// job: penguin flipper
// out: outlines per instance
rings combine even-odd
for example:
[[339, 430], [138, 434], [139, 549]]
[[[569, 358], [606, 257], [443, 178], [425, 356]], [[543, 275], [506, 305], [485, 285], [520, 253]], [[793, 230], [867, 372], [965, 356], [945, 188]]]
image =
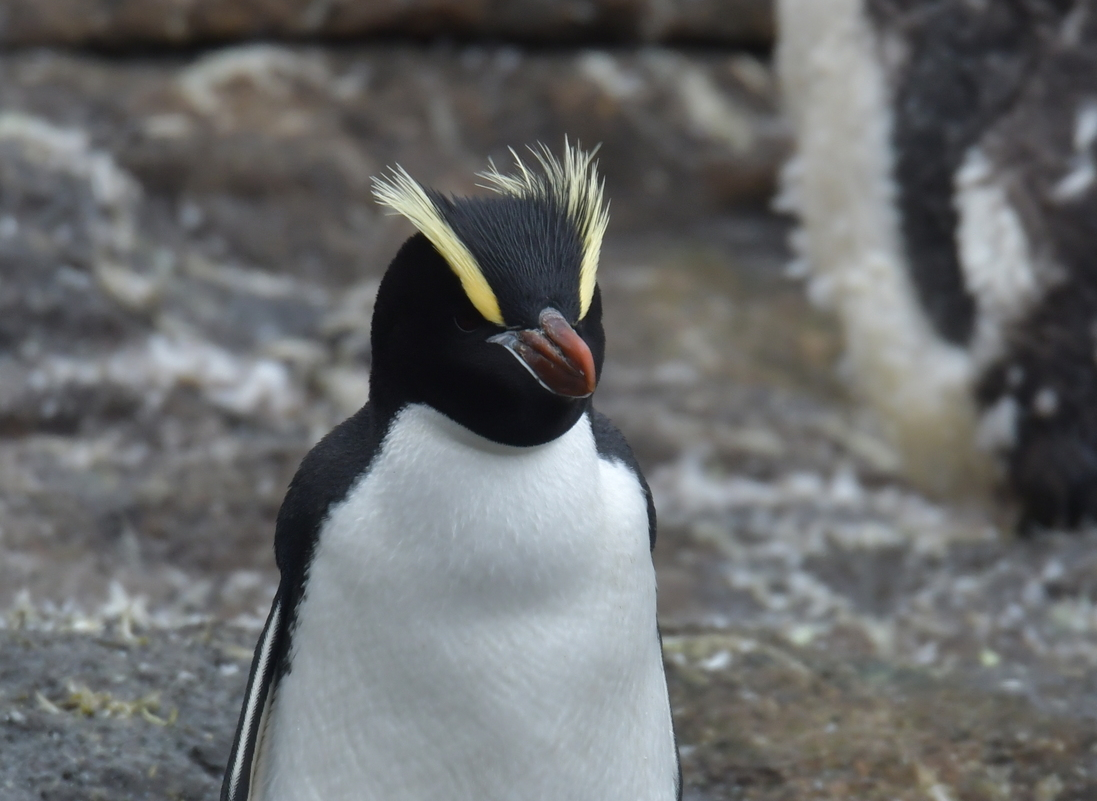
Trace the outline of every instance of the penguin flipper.
[[271, 610], [257, 645], [245, 693], [245, 697], [220, 796], [220, 801], [247, 801], [252, 797], [251, 788], [258, 756], [261, 752], [262, 738], [271, 695], [284, 654], [288, 627], [284, 625], [283, 593], [280, 588], [274, 599]]

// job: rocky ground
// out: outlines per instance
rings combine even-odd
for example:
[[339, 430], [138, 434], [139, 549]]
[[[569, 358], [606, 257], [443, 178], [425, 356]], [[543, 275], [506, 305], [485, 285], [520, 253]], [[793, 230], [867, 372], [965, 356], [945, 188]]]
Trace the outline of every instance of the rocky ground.
[[844, 391], [838, 329], [786, 275], [788, 223], [762, 211], [786, 142], [765, 61], [751, 53], [654, 47], [562, 50], [475, 45], [267, 45], [165, 55], [20, 50], [0, 56], [0, 633], [0, 798], [214, 799], [255, 636], [273, 587], [272, 521], [288, 478], [311, 443], [363, 401], [368, 388], [368, 320], [380, 270], [408, 229], [371, 206], [368, 177], [396, 161], [441, 188], [468, 191], [488, 155], [503, 161], [506, 145], [574, 136], [601, 143], [614, 221], [602, 269], [610, 354], [597, 400], [632, 440], [655, 491], [661, 522], [656, 558], [666, 655], [689, 799], [879, 799], [1083, 801], [1097, 796], [1097, 532], [1016, 539], [993, 504], [926, 498], [897, 479], [897, 457]]
[[[611, 349], [600, 401], [635, 442], [655, 489], [662, 522], [657, 554], [666, 649], [690, 799], [1088, 799], [1097, 788], [1097, 613], [1097, 537], [1086, 533], [1016, 541], [979, 509], [925, 499], [893, 478], [894, 456], [844, 399], [833, 365], [838, 348], [833, 327], [781, 273], [783, 223], [745, 214], [687, 239], [611, 242], [604, 275]], [[0, 773], [12, 798], [212, 798], [229, 743], [253, 639], [271, 589], [270, 524], [285, 478], [337, 405], [315, 384], [283, 420], [223, 410], [195, 378], [143, 424], [124, 416], [85, 433], [37, 433], [7, 438], [5, 586], [32, 588], [12, 595], [0, 655]], [[116, 529], [94, 517], [113, 501]], [[29, 493], [8, 491], [15, 468]], [[165, 442], [162, 427], [181, 432]]]

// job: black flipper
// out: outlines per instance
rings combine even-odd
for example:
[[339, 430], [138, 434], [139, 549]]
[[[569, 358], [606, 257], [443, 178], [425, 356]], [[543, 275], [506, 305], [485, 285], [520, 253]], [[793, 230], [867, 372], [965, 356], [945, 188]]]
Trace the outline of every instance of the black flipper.
[[239, 721], [220, 797], [221, 801], [245, 801], [249, 798], [254, 770], [255, 757], [259, 749], [270, 697], [285, 651], [287, 640], [282, 593], [280, 589], [276, 595], [264, 629], [257, 644]]
[[653, 551], [656, 540], [656, 513], [652, 494], [638, 462], [624, 436], [606, 416], [591, 408], [590, 413], [592, 429], [598, 454], [604, 458], [622, 463], [636, 476], [642, 488], [647, 505], [650, 547]]

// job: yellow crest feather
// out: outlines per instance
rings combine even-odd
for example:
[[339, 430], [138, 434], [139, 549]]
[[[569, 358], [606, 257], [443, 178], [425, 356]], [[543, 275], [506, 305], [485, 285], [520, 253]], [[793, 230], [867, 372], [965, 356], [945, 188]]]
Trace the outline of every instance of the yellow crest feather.
[[379, 203], [407, 218], [433, 245], [446, 261], [459, 279], [468, 298], [483, 317], [496, 325], [503, 326], [504, 322], [497, 298], [472, 253], [458, 237], [424, 189], [402, 167], [396, 166], [388, 177], [374, 179], [373, 195]]
[[578, 145], [572, 147], [565, 138], [565, 150], [563, 162], [556, 159], [544, 144], [529, 148], [541, 167], [542, 172], [531, 171], [514, 150], [510, 151], [516, 163], [517, 173], [512, 175], [503, 174], [489, 161], [489, 169], [477, 175], [486, 181], [485, 187], [502, 194], [522, 198], [552, 196], [561, 204], [579, 232], [583, 252], [580, 271], [580, 319], [586, 316], [593, 298], [602, 243], [609, 219], [608, 205], [604, 200], [604, 184], [597, 174], [597, 162], [593, 161], [598, 148], [588, 152], [582, 151]]

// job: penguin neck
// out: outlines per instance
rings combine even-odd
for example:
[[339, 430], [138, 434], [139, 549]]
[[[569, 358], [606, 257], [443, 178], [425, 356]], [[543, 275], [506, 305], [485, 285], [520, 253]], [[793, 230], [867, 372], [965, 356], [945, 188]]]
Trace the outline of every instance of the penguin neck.
[[[512, 404], [499, 404], [497, 409], [487, 410], [479, 408], [467, 415], [440, 408], [428, 398], [416, 397], [375, 365], [371, 378], [369, 402], [373, 413], [373, 423], [381, 431], [387, 431], [396, 417], [403, 409], [416, 404], [430, 407], [454, 426], [453, 430], [483, 443], [484, 447], [517, 448], [522, 449], [550, 443], [571, 430], [578, 421], [588, 414], [591, 407], [591, 398], [587, 398], [555, 403], [540, 404], [537, 410], [517, 408]], [[545, 392], [539, 386], [536, 392]]]
[[585, 417], [585, 413], [580, 415], [568, 429], [552, 440], [534, 445], [515, 445], [501, 442], [485, 437], [427, 404], [414, 404], [408, 403], [402, 409], [418, 407], [430, 410], [433, 414], [429, 415], [431, 426], [443, 437], [464, 446], [481, 452], [503, 456], [515, 455], [550, 446], [565, 436]]

